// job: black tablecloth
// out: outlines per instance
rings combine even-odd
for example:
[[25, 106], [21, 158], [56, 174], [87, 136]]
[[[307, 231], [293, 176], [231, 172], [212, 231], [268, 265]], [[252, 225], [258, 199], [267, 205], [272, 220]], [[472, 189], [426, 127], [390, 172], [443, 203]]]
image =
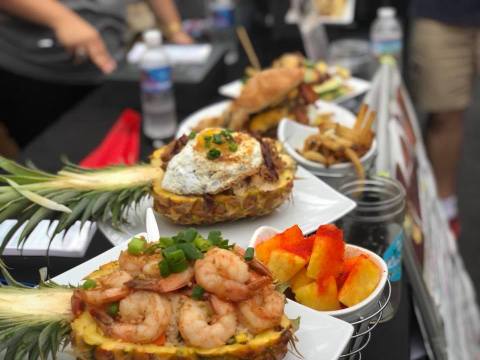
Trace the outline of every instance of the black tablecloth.
[[[30, 160], [38, 167], [50, 171], [57, 171], [61, 166], [60, 156], [65, 155], [70, 161], [78, 162], [99, 144], [125, 107], [140, 110], [139, 91], [138, 85], [129, 81], [112, 81], [99, 88], [44, 132], [25, 148], [21, 156], [21, 161]], [[409, 333], [412, 314], [409, 288], [404, 281], [401, 305], [394, 320], [380, 325], [375, 329], [370, 343], [363, 353], [363, 359], [377, 359], [402, 360], [409, 359], [410, 344]], [[14, 275], [20, 280], [34, 283], [38, 280], [37, 269], [43, 266], [48, 266], [50, 276], [55, 276], [97, 255], [111, 247], [106, 238], [97, 231], [84, 258], [73, 258], [7, 257], [5, 262], [13, 268]], [[217, 65], [206, 77], [202, 83], [189, 85], [177, 84], [176, 89], [177, 113], [178, 119], [182, 119], [191, 112], [220, 99], [215, 91], [219, 85], [238, 76], [238, 72], [229, 78], [225, 77], [225, 68]], [[141, 137], [141, 156], [144, 161], [154, 148], [148, 139]], [[240, 63], [238, 67], [243, 69], [244, 63]]]

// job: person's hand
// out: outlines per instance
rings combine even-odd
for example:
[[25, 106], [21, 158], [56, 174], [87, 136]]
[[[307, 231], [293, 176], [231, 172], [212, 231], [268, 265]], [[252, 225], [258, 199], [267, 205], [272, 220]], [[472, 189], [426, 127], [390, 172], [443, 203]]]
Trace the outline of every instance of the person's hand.
[[195, 41], [185, 32], [183, 31], [179, 31], [174, 33], [168, 38], [172, 43], [183, 45], [191, 44]]
[[99, 33], [94, 27], [77, 15], [76, 14], [71, 17], [62, 19], [53, 26], [57, 39], [66, 49], [76, 57], [76, 60], [81, 60], [82, 57], [88, 57], [102, 72], [107, 74], [112, 72], [116, 67], [116, 63], [109, 53]]

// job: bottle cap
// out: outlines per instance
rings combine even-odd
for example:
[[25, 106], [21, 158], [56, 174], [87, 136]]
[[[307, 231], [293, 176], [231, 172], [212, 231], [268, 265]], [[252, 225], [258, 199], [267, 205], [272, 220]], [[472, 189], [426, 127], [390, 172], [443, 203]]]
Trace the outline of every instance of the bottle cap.
[[159, 30], [153, 29], [155, 30], [148, 30], [143, 33], [143, 38], [147, 46], [157, 46], [161, 44], [162, 42], [162, 34]]
[[384, 18], [388, 18], [395, 17], [396, 13], [396, 12], [395, 8], [391, 7], [381, 7], [377, 9], [377, 15], [380, 17]]

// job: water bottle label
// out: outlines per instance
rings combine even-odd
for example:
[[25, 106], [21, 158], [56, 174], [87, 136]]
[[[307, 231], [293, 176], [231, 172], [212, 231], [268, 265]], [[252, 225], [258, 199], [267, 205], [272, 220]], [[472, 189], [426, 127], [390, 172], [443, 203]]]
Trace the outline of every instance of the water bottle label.
[[388, 266], [389, 276], [389, 280], [392, 282], [400, 281], [402, 276], [402, 254], [404, 234], [402, 229], [395, 237], [393, 241], [384, 253], [383, 258]]
[[213, 26], [216, 28], [226, 28], [233, 27], [234, 25], [234, 8], [226, 7], [218, 7], [213, 9]]
[[399, 39], [391, 39], [393, 40], [374, 41], [372, 46], [374, 54], [378, 56], [388, 54], [396, 55], [401, 53], [402, 49], [402, 41]]
[[150, 69], [142, 69], [141, 74], [141, 87], [143, 92], [148, 93], [157, 93], [165, 91], [170, 90], [172, 86], [171, 73], [171, 67], [167, 66], [165, 67]]

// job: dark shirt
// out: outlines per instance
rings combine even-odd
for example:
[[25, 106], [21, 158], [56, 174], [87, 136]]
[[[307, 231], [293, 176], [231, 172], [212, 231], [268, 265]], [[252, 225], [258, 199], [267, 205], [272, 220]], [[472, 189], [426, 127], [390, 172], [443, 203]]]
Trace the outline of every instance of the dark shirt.
[[413, 4], [414, 16], [437, 20], [448, 24], [460, 26], [467, 26], [480, 27], [480, 0], [414, 0]]
[[[0, 12], [0, 68], [16, 74], [44, 81], [85, 84], [97, 83], [103, 79], [101, 72], [89, 61], [78, 64], [74, 63], [72, 55], [66, 52], [62, 45], [58, 43], [52, 30]], [[62, 0], [62, 2], [95, 27], [101, 35], [110, 53], [116, 60], [120, 60], [124, 54], [124, 41], [126, 30], [125, 9], [127, 0]]]

